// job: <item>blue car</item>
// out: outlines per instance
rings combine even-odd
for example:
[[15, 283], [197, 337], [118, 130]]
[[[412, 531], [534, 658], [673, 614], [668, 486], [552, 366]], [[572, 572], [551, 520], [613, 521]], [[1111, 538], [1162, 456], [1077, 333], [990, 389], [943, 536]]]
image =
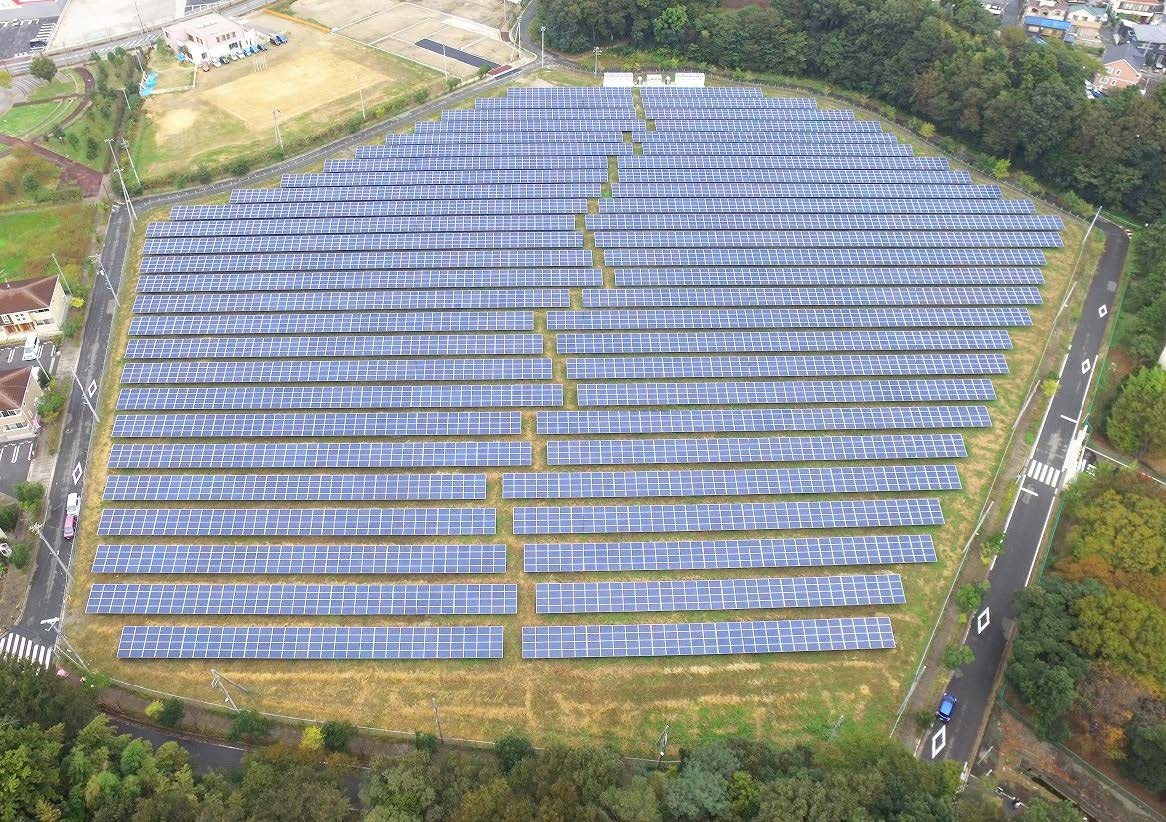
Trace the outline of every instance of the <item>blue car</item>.
[[938, 720], [944, 723], [948, 723], [951, 719], [956, 705], [958, 701], [955, 697], [945, 692], [942, 698], [939, 707], [936, 712], [936, 716]]

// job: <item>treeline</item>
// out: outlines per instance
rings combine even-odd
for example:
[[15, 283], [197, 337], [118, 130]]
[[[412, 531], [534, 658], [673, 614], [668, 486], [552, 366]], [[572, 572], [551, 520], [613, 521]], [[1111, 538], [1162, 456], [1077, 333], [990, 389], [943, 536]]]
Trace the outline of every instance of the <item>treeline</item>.
[[541, 0], [539, 12], [550, 46], [573, 53], [620, 44], [653, 51], [647, 61], [663, 67], [712, 67], [794, 77], [808, 77], [873, 97], [930, 123], [967, 144], [1023, 168], [1080, 205], [1079, 198], [1124, 212], [1148, 223], [1166, 215], [1166, 92], [1161, 85], [1145, 97], [1131, 90], [1100, 100], [1087, 99], [1084, 85], [1098, 66], [1086, 53], [1056, 41], [1037, 45], [1016, 27], [993, 33], [995, 20], [973, 0], [772, 0], [769, 4], [730, 10], [705, 1], [679, 4], [672, 0]]
[[1161, 696], [1166, 688], [1166, 507], [1166, 494], [1157, 486], [1128, 472], [1119, 474], [1099, 466], [1096, 477], [1082, 476], [1067, 492], [1056, 549], [1059, 560], [1040, 585], [1023, 590], [1017, 597], [1018, 631], [1006, 678], [1032, 710], [1040, 735], [1058, 742], [1076, 736], [1081, 748], [1115, 762], [1126, 775], [1155, 791], [1166, 791], [1166, 702]]
[[[332, 735], [316, 726], [305, 728], [300, 747], [274, 746], [253, 750], [237, 773], [197, 775], [188, 751], [172, 741], [155, 748], [145, 740], [116, 732], [97, 710], [94, 689], [16, 661], [0, 662], [0, 819], [118, 822], [240, 822], [244, 820], [324, 822], [361, 818], [375, 822], [682, 822], [686, 821], [881, 820], [944, 822], [1005, 819], [1003, 806], [989, 784], [977, 780], [957, 795], [961, 776], [956, 763], [925, 763], [883, 735], [851, 735], [835, 743], [780, 748], [766, 742], [738, 738], [714, 739], [681, 753], [681, 765], [664, 770], [631, 767], [611, 748], [554, 746], [538, 752], [524, 737], [513, 735], [499, 740], [494, 751], [441, 752], [432, 736], [419, 734], [414, 754], [378, 758], [365, 770], [341, 750], [348, 745], [347, 723], [333, 723]], [[1079, 814], [1070, 804], [1036, 801], [1018, 817], [1046, 822], [1078, 822]], [[243, 736], [264, 737], [270, 729], [246, 711]]]

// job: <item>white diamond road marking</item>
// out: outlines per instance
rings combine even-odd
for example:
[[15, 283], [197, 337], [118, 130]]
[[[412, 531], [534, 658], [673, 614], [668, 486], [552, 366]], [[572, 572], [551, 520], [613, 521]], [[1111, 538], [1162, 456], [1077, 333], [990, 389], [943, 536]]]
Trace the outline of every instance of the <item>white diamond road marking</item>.
[[50, 666], [52, 661], [52, 647], [39, 644], [30, 640], [19, 634], [9, 633], [0, 638], [0, 656], [5, 656], [32, 661], [47, 670]]
[[1061, 471], [1038, 461], [1033, 460], [1029, 465], [1027, 476], [1043, 484], [1049, 485], [1049, 486], [1057, 489]]

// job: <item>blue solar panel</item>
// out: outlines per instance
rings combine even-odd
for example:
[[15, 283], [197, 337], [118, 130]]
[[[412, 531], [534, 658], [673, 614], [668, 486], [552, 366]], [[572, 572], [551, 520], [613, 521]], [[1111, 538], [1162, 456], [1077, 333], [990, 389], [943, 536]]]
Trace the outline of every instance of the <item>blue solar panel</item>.
[[854, 618], [745, 622], [723, 622], [610, 625], [540, 626], [523, 627], [523, 659], [552, 659], [600, 657], [681, 656], [728, 654], [892, 649], [895, 645], [890, 620], [885, 617], [860, 617]]
[[103, 498], [108, 501], [273, 501], [484, 500], [486, 496], [486, 478], [484, 474], [284, 474], [123, 474], [108, 477]]
[[478, 331], [529, 331], [534, 329], [533, 313], [521, 311], [467, 311], [461, 312], [331, 314], [327, 313], [286, 313], [226, 315], [153, 315], [137, 316], [132, 320], [129, 333], [133, 336], [190, 335], [208, 336], [238, 334], [349, 334]]
[[1024, 307], [928, 307], [924, 308], [837, 308], [803, 309], [785, 308], [663, 309], [556, 310], [547, 312], [548, 331], [694, 328], [731, 329], [764, 328], [834, 328], [996, 326], [1031, 326], [1031, 317]]
[[[609, 212], [586, 215], [586, 226], [592, 230], [628, 231], [669, 230], [808, 230], [831, 231], [917, 231], [924, 230], [947, 231], [1058, 231], [1064, 227], [1059, 217], [1027, 214], [957, 213], [933, 214], [915, 212], [895, 214], [871, 213], [811, 213], [699, 212], [688, 214], [656, 213], [624, 213]], [[713, 157], [692, 158], [707, 166]], [[461, 220], [502, 218], [443, 218]], [[740, 162], [740, 158], [723, 158], [734, 163]], [[822, 163], [836, 164], [837, 160], [829, 159]], [[883, 157], [874, 161], [881, 164], [887, 162]], [[544, 218], [548, 220], [565, 219], [557, 216]], [[799, 158], [798, 165], [807, 161]]]
[[[639, 248], [635, 249], [610, 249], [603, 252], [606, 265], [613, 267], [730, 266], [1043, 266], [1047, 259], [1041, 250], [1000, 248], [978, 249], [903, 249], [886, 248], [736, 249], [701, 248], [679, 249]], [[148, 258], [142, 265], [152, 262], [154, 258]], [[508, 252], [477, 252], [500, 254]], [[526, 252], [532, 254], [553, 252]]]
[[785, 530], [828, 528], [859, 528], [938, 525], [944, 522], [938, 501], [930, 498], [915, 499], [864, 499], [837, 501], [813, 500], [795, 502], [723, 503], [677, 505], [556, 506], [518, 507], [513, 508], [513, 534], [560, 534]]
[[387, 437], [406, 436], [494, 436], [520, 434], [522, 430], [521, 411], [501, 412], [328, 412], [311, 414], [259, 413], [185, 414], [122, 414], [115, 417], [113, 434], [114, 438], [149, 438], [166, 439], [199, 438]]
[[[928, 198], [859, 197], [847, 198], [825, 196], [823, 191], [800, 197], [771, 196], [750, 198], [748, 212], [754, 214], [940, 214], [1035, 214], [1035, 209], [1031, 202], [1019, 200]], [[734, 196], [645, 196], [636, 198], [622, 197], [603, 198], [599, 200], [599, 214], [668, 213], [691, 214], [716, 213], [739, 213], [742, 209], [741, 198]]]
[[427, 585], [373, 584], [339, 585], [236, 584], [218, 585], [192, 584], [149, 585], [141, 584], [95, 584], [90, 592], [85, 612], [92, 614], [139, 614], [345, 616], [473, 614], [513, 614], [517, 612], [517, 586], [504, 584], [449, 584]]
[[896, 429], [929, 429], [991, 427], [991, 421], [985, 406], [930, 406], [758, 409], [659, 410], [643, 411], [573, 411], [541, 412], [537, 414], [537, 430], [539, 434], [684, 433], [726, 432], [865, 430]]
[[548, 583], [536, 584], [536, 613], [547, 614], [574, 613], [614, 613], [830, 607], [903, 604], [905, 600], [901, 578], [896, 574], [867, 574], [861, 575], [771, 578]]
[[155, 237], [145, 241], [143, 253], [152, 256], [168, 255], [251, 254], [311, 251], [315, 252], [374, 251], [425, 251], [447, 249], [534, 249], [583, 248], [583, 235], [574, 231], [512, 232], [376, 234], [292, 234], [227, 236]]
[[429, 386], [242, 387], [202, 388], [125, 388], [119, 393], [118, 411], [228, 409], [332, 409], [524, 406], [558, 406], [563, 404], [563, 387], [559, 385], [486, 385]]
[[466, 200], [437, 201], [425, 200], [302, 202], [208, 205], [175, 205], [170, 213], [170, 220], [222, 220], [226, 221], [286, 218], [310, 218], [380, 216], [493, 215], [577, 214], [587, 212], [587, 199], [573, 198]]
[[123, 627], [117, 654], [122, 659], [434, 659], [501, 658], [503, 651], [503, 629], [499, 626], [385, 627], [338, 627], [134, 626]]
[[[541, 142], [525, 141], [499, 141], [497, 129], [474, 135], [451, 134], [447, 132], [434, 132], [412, 137], [406, 141], [376, 146], [357, 146], [354, 155], [357, 159], [376, 158], [410, 158], [427, 157], [442, 158], [450, 156], [452, 152], [464, 153], [472, 149], [475, 156], [496, 157], [525, 157], [542, 156], [561, 157], [630, 155], [633, 151], [632, 144], [605, 134], [590, 133], [586, 139], [566, 139], [548, 140], [545, 135], [531, 135], [541, 138]], [[506, 196], [513, 198], [523, 196], [512, 192]], [[565, 195], [551, 195], [560, 198]]]
[[329, 383], [403, 381], [416, 382], [445, 381], [497, 381], [552, 380], [552, 362], [548, 359], [509, 358], [505, 359], [385, 360], [322, 361], [310, 360], [236, 362], [232, 361], [130, 362], [123, 369], [121, 383], [126, 384], [243, 383]]
[[602, 272], [598, 269], [578, 268], [559, 269], [543, 269], [416, 271], [402, 271], [238, 273], [171, 274], [143, 275], [138, 282], [138, 292], [184, 293], [194, 290], [205, 292], [327, 290], [352, 291], [366, 289], [406, 289], [413, 288], [458, 289], [527, 287], [570, 287], [602, 285]]
[[[529, 184], [467, 186], [463, 185], [439, 185], [334, 187], [236, 189], [231, 192], [231, 204], [274, 202], [305, 202], [401, 199], [412, 200], [506, 199], [579, 198], [595, 198], [601, 195], [601, 183], [555, 183]], [[610, 153], [593, 145], [588, 151], [562, 150], [563, 146], [552, 145], [534, 153]], [[380, 157], [394, 156], [392, 147], [386, 146], [363, 156]], [[444, 147], [437, 147], [433, 154], [443, 154], [449, 150]], [[406, 156], [417, 156], [423, 152], [409, 150]], [[631, 152], [630, 144], [626, 149], [626, 154]], [[505, 153], [520, 153], [516, 149]], [[610, 151], [611, 155], [622, 152]]]
[[[695, 135], [689, 132], [672, 131], [647, 134], [642, 142], [643, 157], [648, 159], [665, 158], [671, 156], [704, 156], [712, 158], [729, 157], [744, 159], [786, 157], [847, 157], [852, 156], [898, 158], [913, 157], [912, 147], [896, 142], [893, 136], [873, 133], [821, 133], [812, 138], [794, 133], [786, 135], [787, 139], [774, 139], [772, 135], [755, 135], [741, 132], [703, 133]], [[623, 157], [627, 158], [630, 152], [624, 152]]]
[[591, 383], [578, 385], [578, 405], [583, 406], [646, 405], [665, 406], [690, 405], [795, 404], [841, 402], [922, 402], [994, 400], [996, 395], [990, 379], [915, 379], [911, 380], [796, 381], [757, 383]]
[[249, 291], [232, 293], [139, 295], [135, 301], [133, 311], [138, 314], [334, 311], [340, 312], [393, 310], [398, 311], [469, 309], [563, 308], [570, 305], [570, 295], [566, 289], [527, 289], [523, 290], [480, 290], [394, 291], [361, 290], [352, 292], [338, 291], [275, 292]]
[[506, 545], [244, 545], [98, 545], [92, 568], [93, 573], [122, 574], [261, 574], [280, 575], [303, 574], [485, 574], [504, 573], [506, 569]]
[[567, 377], [572, 380], [708, 378], [823, 376], [941, 375], [948, 374], [1008, 374], [1006, 359], [1000, 354], [975, 353], [971, 354], [913, 354], [879, 355], [851, 354], [845, 357], [825, 356], [651, 357], [594, 357], [567, 359]]
[[939, 330], [852, 331], [826, 331], [680, 332], [672, 333], [650, 332], [600, 333], [593, 334], [563, 333], [556, 336], [556, 349], [561, 354], [604, 354], [807, 351], [937, 351], [1010, 349], [1012, 345], [1007, 331], [999, 329], [943, 329]]
[[[834, 184], [824, 186], [812, 183], [750, 183], [742, 182], [670, 183], [666, 186], [647, 182], [621, 182], [613, 186], [613, 198], [654, 197], [664, 193], [677, 197], [739, 197], [743, 198], [804, 197], [819, 197], [827, 195], [845, 199], [884, 198], [931, 198], [998, 199], [1002, 196], [999, 187], [994, 185], [949, 184], [924, 185], [915, 183], [858, 185]], [[570, 196], [578, 193], [563, 191], [563, 196]]]
[[932, 538], [929, 534], [879, 535], [700, 541], [524, 544], [524, 572], [529, 573], [562, 573], [808, 567], [936, 562], [936, 554]]
[[843, 248], [963, 249], [988, 248], [1055, 248], [1061, 246], [1060, 235], [1054, 232], [966, 232], [928, 231], [906, 232], [882, 231], [788, 231], [746, 230], [695, 231], [600, 231], [594, 233], [594, 242], [599, 249], [688, 248], [751, 249], [756, 248], [809, 248], [820, 249]]
[[306, 187], [322, 187], [395, 186], [413, 190], [417, 185], [458, 187], [508, 185], [547, 184], [549, 180], [558, 183], [605, 183], [608, 175], [607, 168], [593, 167], [560, 167], [550, 176], [542, 169], [502, 169], [455, 171], [411, 171], [405, 174], [395, 174], [379, 171], [362, 171], [286, 174], [282, 176], [280, 185], [286, 189]]
[[352, 233], [364, 234], [433, 232], [552, 231], [570, 232], [575, 230], [575, 216], [566, 213], [562, 214], [453, 215], [445, 216], [299, 216], [277, 219], [175, 219], [148, 224], [146, 233], [147, 237], [239, 236], [254, 235]]
[[425, 467], [524, 466], [532, 464], [532, 445], [524, 442], [431, 441], [427, 442], [358, 442], [324, 443], [318, 442], [209, 444], [203, 443], [113, 444], [110, 452], [109, 467], [116, 469], [163, 469], [268, 468], [291, 469], [316, 468], [414, 468]]
[[97, 534], [104, 536], [251, 536], [272, 537], [373, 536], [382, 535], [405, 536], [491, 535], [496, 533], [496, 513], [494, 508], [357, 508], [247, 509], [137, 508], [131, 509], [106, 508], [102, 512]]
[[[606, 158], [599, 156], [581, 156], [569, 157], [544, 155], [540, 156], [459, 156], [380, 159], [365, 158], [324, 160], [324, 171], [330, 173], [379, 172], [409, 175], [418, 171], [485, 171], [497, 169], [514, 170], [556, 170], [564, 168], [607, 168]], [[613, 139], [609, 133], [604, 139]]]
[[913, 465], [895, 466], [874, 465], [853, 467], [845, 466], [781, 468], [638, 471], [535, 472], [503, 475], [502, 499], [564, 499], [831, 494], [955, 490], [962, 487], [954, 465]]
[[[618, 308], [644, 306], [687, 307], [696, 306], [865, 306], [944, 305], [959, 306], [982, 305], [1039, 305], [1041, 301], [1039, 290], [1030, 286], [1008, 287], [974, 287], [905, 288], [849, 288], [845, 287], [791, 288], [656, 288], [584, 289], [583, 306], [589, 308]], [[490, 306], [495, 307], [529, 307], [525, 306]]]
[[298, 336], [276, 337], [148, 338], [129, 339], [125, 359], [214, 359], [218, 358], [255, 359], [302, 357], [372, 357], [510, 355], [537, 355], [543, 353], [543, 337], [539, 334], [463, 334], [455, 335], [422, 334], [418, 335], [313, 337]]
[[875, 170], [838, 168], [816, 169], [800, 167], [790, 168], [752, 168], [742, 165], [729, 168], [649, 168], [627, 162], [619, 171], [619, 188], [643, 184], [651, 184], [656, 194], [665, 184], [680, 183], [716, 183], [812, 184], [821, 186], [846, 185], [895, 185], [910, 184], [947, 185], [971, 185], [971, 177], [967, 172], [935, 169], [879, 169]]
[[859, 285], [876, 286], [1040, 285], [1045, 281], [1039, 270], [1034, 268], [985, 268], [981, 267], [896, 269], [852, 267], [842, 268], [750, 268], [719, 267], [715, 268], [650, 268], [616, 269], [615, 284], [620, 287], [643, 286], [829, 286]]
[[[750, 171], [804, 169], [827, 170], [851, 169], [858, 170], [931, 170], [942, 171], [950, 169], [947, 160], [941, 157], [917, 157], [909, 155], [853, 154], [835, 156], [820, 152], [799, 155], [749, 156], [707, 154], [660, 154], [627, 156], [619, 158], [620, 180], [625, 179], [624, 172], [634, 170], [638, 174], [657, 171], [668, 171], [667, 179], [673, 179], [675, 170], [682, 169], [700, 170], [704, 177], [709, 169], [730, 172], [746, 169]], [[665, 179], [647, 176], [646, 181]], [[592, 226], [589, 219], [588, 226], [595, 229], [603, 226]]]
[[330, 271], [380, 269], [405, 269], [420, 270], [435, 269], [535, 267], [542, 268], [569, 267], [589, 267], [593, 265], [592, 252], [586, 249], [546, 250], [501, 249], [503, 250], [367, 252], [326, 252], [161, 256], [151, 256], [143, 259], [140, 268], [142, 274], [174, 272], [293, 271]]
[[670, 464], [704, 463], [837, 461], [958, 458], [967, 456], [962, 435], [956, 434], [913, 434], [909, 435], [848, 435], [805, 437], [645, 439], [599, 439], [552, 441], [547, 444], [547, 465]]

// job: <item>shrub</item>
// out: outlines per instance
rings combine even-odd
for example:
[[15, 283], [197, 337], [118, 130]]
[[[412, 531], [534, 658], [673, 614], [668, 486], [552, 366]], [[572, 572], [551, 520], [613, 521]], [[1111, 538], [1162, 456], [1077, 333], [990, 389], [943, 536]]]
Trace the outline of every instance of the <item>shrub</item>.
[[980, 583], [973, 583], [962, 586], [956, 594], [956, 602], [962, 614], [973, 614], [979, 610], [989, 589], [989, 581], [984, 581]]
[[24, 481], [16, 484], [13, 491], [13, 495], [22, 508], [32, 516], [36, 516], [42, 506], [44, 498], [44, 486], [38, 482]]
[[250, 171], [250, 162], [245, 158], [238, 158], [231, 161], [226, 164], [226, 171], [233, 176], [242, 176], [246, 174]]
[[184, 718], [185, 710], [184, 702], [176, 697], [172, 697], [165, 700], [161, 711], [157, 719], [162, 725], [169, 727], [177, 727]]
[[266, 717], [253, 710], [248, 709], [238, 712], [231, 720], [228, 737], [231, 741], [242, 740], [253, 742], [263, 739], [270, 735], [273, 725], [272, 721]]
[[145, 709], [145, 715], [150, 719], [156, 721], [163, 710], [163, 704], [161, 700], [153, 700]]
[[1004, 552], [1005, 548], [1005, 534], [1002, 532], [997, 532], [985, 539], [981, 549], [981, 558], [986, 563], [990, 563], [995, 557]]
[[417, 731], [415, 734], [415, 746], [418, 751], [433, 755], [437, 753], [439, 743], [437, 737], [428, 733]]
[[302, 732], [299, 746], [302, 750], [314, 752], [322, 749], [324, 743], [322, 730], [319, 726], [313, 725], [305, 727]]
[[30, 537], [10, 543], [12, 553], [10, 559], [12, 566], [23, 571], [29, 565], [35, 553], [36, 547], [36, 543], [34, 539]]
[[357, 729], [352, 723], [345, 721], [327, 721], [322, 725], [323, 744], [326, 751], [338, 753], [347, 751], [350, 744], [357, 735]]
[[495, 750], [501, 769], [504, 773], [508, 773], [524, 760], [535, 757], [535, 750], [529, 739], [521, 734], [508, 734], [495, 741]]
[[0, 529], [6, 533], [10, 533], [15, 527], [19, 518], [21, 508], [17, 503], [0, 509]]
[[51, 379], [47, 373], [42, 369], [38, 368], [37, 375], [38, 383], [43, 390], [48, 387], [51, 381]]
[[973, 662], [975, 658], [974, 653], [969, 646], [952, 644], [946, 647], [943, 656], [943, 662], [946, 667], [952, 670], [956, 670], [965, 665]]

